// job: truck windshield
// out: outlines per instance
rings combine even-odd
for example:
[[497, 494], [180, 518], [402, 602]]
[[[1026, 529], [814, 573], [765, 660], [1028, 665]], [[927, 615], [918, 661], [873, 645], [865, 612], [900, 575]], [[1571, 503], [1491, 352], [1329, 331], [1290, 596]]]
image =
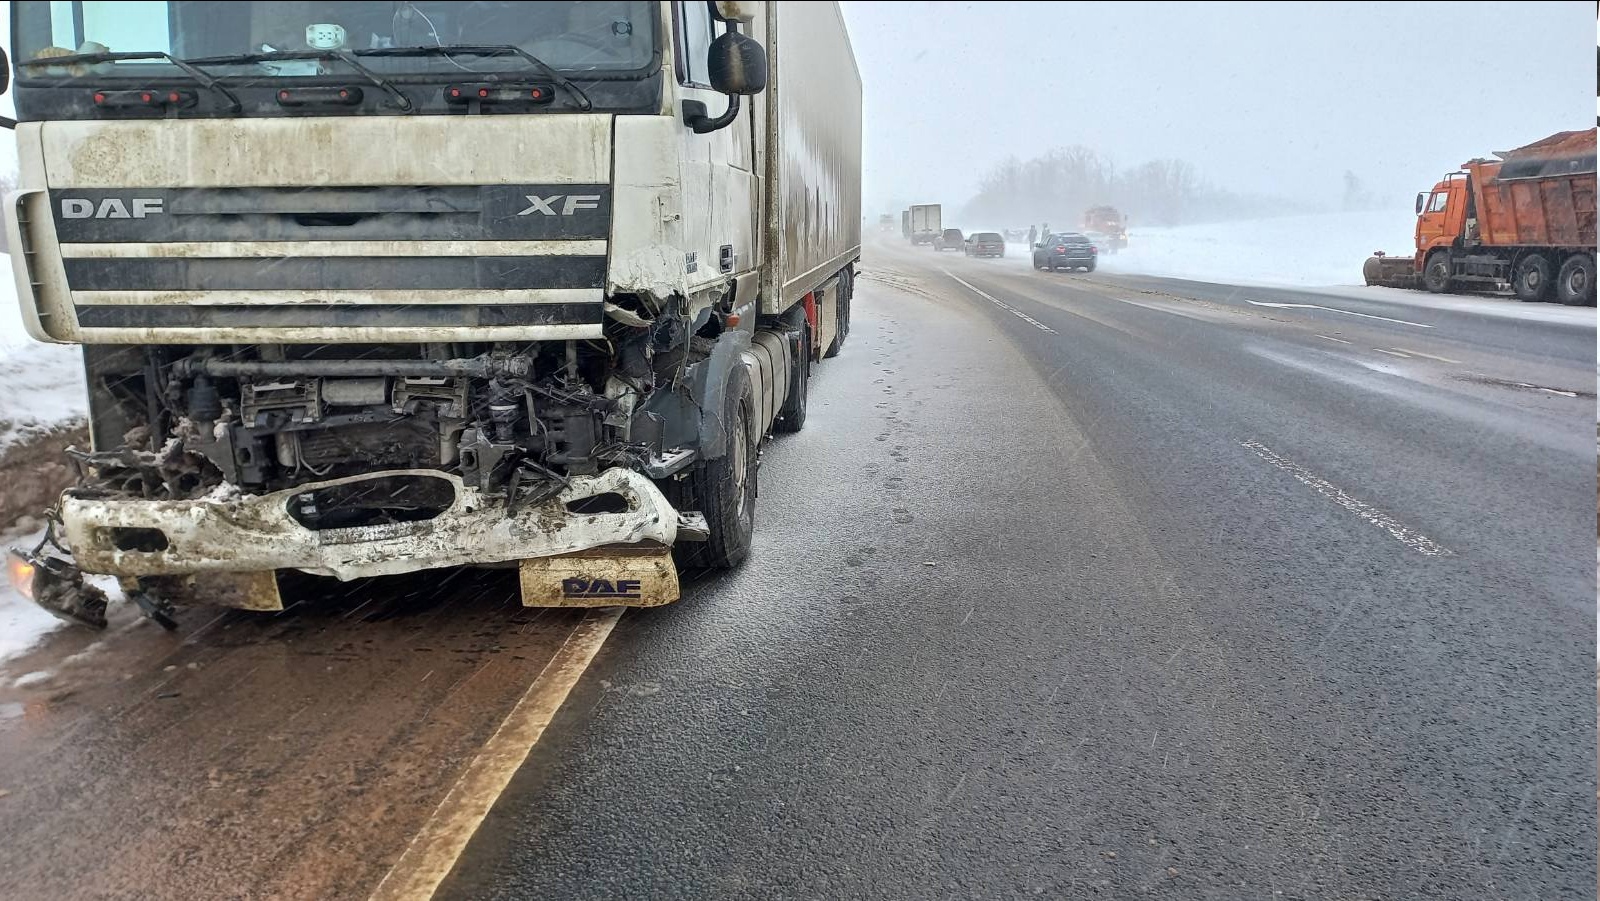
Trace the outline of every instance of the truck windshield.
[[[117, 0], [113, 2], [15, 2], [15, 56], [19, 63], [61, 56], [106, 53], [165, 53], [182, 60], [281, 52], [496, 45], [513, 45], [556, 69], [571, 73], [636, 71], [650, 64], [656, 47], [650, 3], [619, 0], [608, 2], [249, 2]], [[362, 56], [362, 64], [384, 74], [460, 76], [462, 72], [494, 72], [524, 68], [527, 61], [515, 56], [466, 56], [438, 53]], [[173, 64], [160, 58], [20, 67], [22, 79], [57, 79], [84, 76], [183, 77]], [[348, 74], [343, 62], [333, 59], [280, 59], [206, 66], [218, 76], [309, 76]]]

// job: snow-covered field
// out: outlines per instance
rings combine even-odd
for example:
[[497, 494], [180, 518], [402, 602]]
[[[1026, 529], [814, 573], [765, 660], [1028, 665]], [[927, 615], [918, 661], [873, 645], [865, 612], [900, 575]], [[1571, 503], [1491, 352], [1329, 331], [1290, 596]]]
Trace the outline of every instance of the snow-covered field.
[[[1298, 286], [1362, 286], [1362, 264], [1376, 249], [1404, 256], [1413, 246], [1414, 217], [1404, 211], [1319, 214], [1171, 227], [1141, 226], [1136, 222], [1129, 227], [1129, 246], [1115, 254], [1102, 254], [1099, 267], [1107, 272], [1177, 277], [1226, 283]], [[1009, 245], [1007, 255], [1029, 260], [1025, 245]]]

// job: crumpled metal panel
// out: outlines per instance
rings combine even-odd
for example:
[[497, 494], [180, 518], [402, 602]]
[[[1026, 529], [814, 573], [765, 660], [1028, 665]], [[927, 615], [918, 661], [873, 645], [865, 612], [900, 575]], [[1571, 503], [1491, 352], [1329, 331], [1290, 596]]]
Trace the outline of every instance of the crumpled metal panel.
[[[569, 488], [542, 504], [524, 506], [509, 516], [502, 500], [466, 486], [458, 476], [431, 470], [393, 470], [316, 483], [264, 495], [158, 501], [64, 495], [60, 506], [65, 541], [79, 567], [87, 572], [129, 576], [292, 569], [346, 580], [454, 566], [499, 563], [577, 552], [605, 545], [653, 542], [669, 547], [676, 541], [678, 514], [647, 476], [618, 466], [591, 477], [571, 477]], [[330, 486], [395, 477], [433, 478], [451, 482], [456, 500], [437, 517], [423, 521], [316, 530], [298, 524], [288, 511], [296, 496]], [[155, 551], [119, 550], [110, 529], [157, 529], [166, 537], [167, 549]], [[627, 501], [627, 512], [579, 514], [568, 511], [569, 502], [613, 492]]]

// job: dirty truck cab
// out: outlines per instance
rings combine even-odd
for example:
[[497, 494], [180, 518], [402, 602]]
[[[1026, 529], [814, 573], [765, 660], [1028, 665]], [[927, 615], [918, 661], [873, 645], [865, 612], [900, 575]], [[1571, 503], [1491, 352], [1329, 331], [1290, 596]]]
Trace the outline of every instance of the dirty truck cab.
[[[786, 202], [773, 96], [765, 48], [778, 32], [775, 5], [720, 2], [137, 2], [12, 3], [14, 83], [21, 184], [4, 208], [26, 328], [38, 341], [84, 344], [94, 446], [73, 453], [87, 477], [60, 500], [51, 542], [28, 560], [35, 598], [81, 621], [103, 621], [104, 600], [81, 586], [77, 570], [115, 575], [147, 610], [186, 600], [277, 610], [276, 571], [297, 570], [344, 579], [465, 564], [518, 565], [527, 604], [667, 603], [678, 596], [672, 546], [696, 565], [734, 566], [748, 551], [761, 439], [803, 423], [808, 365], [841, 343], [860, 231], [840, 227], [859, 218], [859, 80], [840, 93], [845, 126], [797, 137], [788, 157], [823, 151], [823, 204]], [[824, 23], [794, 12], [796, 45], [815, 57], [817, 40], [855, 71], [836, 8]], [[811, 232], [805, 248], [782, 236], [797, 223]]]

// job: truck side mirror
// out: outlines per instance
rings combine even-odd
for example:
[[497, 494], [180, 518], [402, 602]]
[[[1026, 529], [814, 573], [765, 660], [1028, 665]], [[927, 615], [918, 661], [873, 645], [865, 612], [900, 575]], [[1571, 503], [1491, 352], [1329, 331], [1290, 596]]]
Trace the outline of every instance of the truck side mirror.
[[0, 48], [0, 94], [4, 94], [8, 90], [11, 77], [11, 65], [8, 57], [4, 50]]
[[708, 69], [712, 87], [723, 94], [748, 96], [761, 93], [765, 89], [767, 80], [767, 59], [764, 49], [757, 40], [740, 32], [729, 30], [715, 39], [709, 49]]
[[1424, 193], [1418, 193], [1415, 204], [1415, 208], [1416, 214], [1420, 215], [1423, 212], [1427, 195]]

